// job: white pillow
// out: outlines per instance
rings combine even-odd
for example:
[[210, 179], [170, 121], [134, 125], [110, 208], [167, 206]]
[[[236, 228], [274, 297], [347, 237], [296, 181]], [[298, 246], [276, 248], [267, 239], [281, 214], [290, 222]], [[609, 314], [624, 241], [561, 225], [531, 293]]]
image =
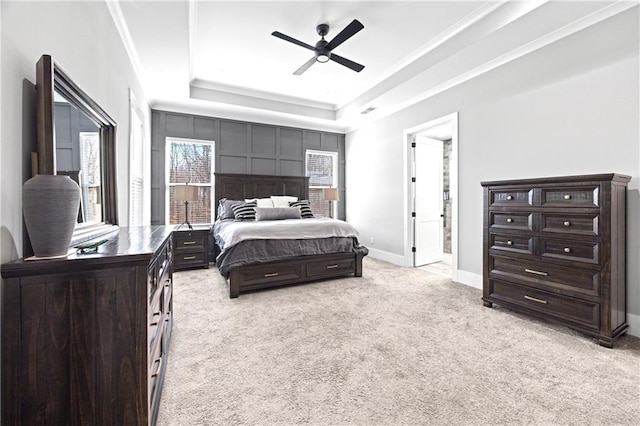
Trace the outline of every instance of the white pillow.
[[274, 207], [274, 205], [271, 198], [262, 198], [258, 199], [245, 199], [245, 202], [256, 202], [258, 208], [259, 207], [266, 207], [264, 208], [270, 207]]
[[298, 200], [298, 197], [290, 196], [272, 196], [270, 197], [273, 202], [273, 207], [289, 207], [289, 202], [294, 202]]

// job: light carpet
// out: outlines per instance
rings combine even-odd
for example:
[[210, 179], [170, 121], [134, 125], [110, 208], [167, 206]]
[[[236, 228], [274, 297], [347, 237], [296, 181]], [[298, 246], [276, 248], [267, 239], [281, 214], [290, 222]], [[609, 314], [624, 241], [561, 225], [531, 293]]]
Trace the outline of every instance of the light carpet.
[[542, 424], [585, 425], [640, 425], [640, 339], [625, 335], [612, 350], [601, 347], [591, 338], [568, 329], [525, 317], [501, 308], [486, 308], [481, 304], [481, 291], [417, 269], [402, 268], [366, 256], [362, 276], [254, 292], [229, 300], [227, 285], [215, 268], [174, 273], [174, 326], [159, 416], [158, 425], [426, 425]]

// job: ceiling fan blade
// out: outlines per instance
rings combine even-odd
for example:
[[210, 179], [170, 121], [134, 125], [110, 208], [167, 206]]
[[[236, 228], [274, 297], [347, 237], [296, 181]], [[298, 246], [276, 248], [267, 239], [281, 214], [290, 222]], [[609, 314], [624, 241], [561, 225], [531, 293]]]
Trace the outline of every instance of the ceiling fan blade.
[[363, 24], [361, 24], [356, 18], [352, 22], [333, 38], [326, 46], [326, 50], [331, 50], [338, 46], [351, 37], [364, 28]]
[[300, 75], [306, 71], [309, 68], [316, 62], [316, 57], [314, 56], [309, 60], [293, 73], [293, 75]]
[[345, 58], [335, 54], [331, 53], [330, 58], [330, 60], [332, 60], [336, 62], [357, 72], [360, 72], [365, 67], [362, 65]]
[[312, 46], [308, 44], [293, 38], [277, 31], [272, 32], [273, 37], [274, 36], [284, 40], [300, 46], [306, 48], [310, 50], [315, 50], [314, 46]]

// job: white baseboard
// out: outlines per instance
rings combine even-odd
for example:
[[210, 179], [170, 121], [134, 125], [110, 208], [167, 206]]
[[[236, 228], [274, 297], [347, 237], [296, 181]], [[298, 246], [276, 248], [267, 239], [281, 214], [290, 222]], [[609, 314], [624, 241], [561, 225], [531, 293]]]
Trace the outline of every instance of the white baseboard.
[[400, 266], [404, 266], [404, 256], [399, 255], [380, 250], [374, 249], [370, 247], [367, 247], [369, 251], [369, 255], [373, 258], [391, 263]]
[[636, 337], [640, 337], [640, 315], [635, 315], [627, 313], [627, 321], [628, 319], [629, 328], [627, 332], [628, 334]]
[[482, 290], [483, 286], [483, 279], [482, 275], [477, 274], [461, 270], [457, 270], [457, 276], [453, 277], [454, 281], [470, 286], [474, 288]]

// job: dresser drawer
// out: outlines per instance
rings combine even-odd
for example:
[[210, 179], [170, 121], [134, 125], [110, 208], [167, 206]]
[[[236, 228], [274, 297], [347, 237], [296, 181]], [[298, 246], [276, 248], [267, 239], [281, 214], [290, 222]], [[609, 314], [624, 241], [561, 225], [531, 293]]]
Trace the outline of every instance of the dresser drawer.
[[569, 292], [578, 297], [583, 295], [595, 297], [599, 296], [601, 277], [598, 271], [577, 268], [569, 269], [544, 263], [491, 255], [490, 262], [490, 277], [512, 281], [529, 286], [555, 292]]
[[324, 276], [336, 274], [338, 275], [347, 272], [353, 272], [355, 268], [355, 259], [344, 259], [342, 260], [331, 260], [315, 262], [308, 262], [306, 266], [306, 275], [309, 277], [320, 276]]
[[[149, 369], [148, 391], [150, 407], [151, 411], [155, 410], [155, 406], [160, 403], [159, 394], [164, 376], [165, 362], [166, 354], [162, 353], [162, 351], [159, 351], [150, 357], [151, 361]], [[157, 347], [162, 348], [161, 343]]]
[[563, 260], [583, 262], [596, 265], [599, 264], [600, 246], [598, 242], [578, 242], [566, 240], [560, 240], [540, 238], [541, 252], [541, 256], [548, 258], [563, 259]]
[[181, 252], [177, 251], [175, 255], [174, 264], [174, 268], [180, 268], [184, 267], [197, 266], [204, 264], [206, 261], [207, 254], [202, 251], [198, 252]]
[[492, 212], [490, 214], [490, 227], [493, 229], [520, 230], [533, 230], [533, 215], [530, 213], [514, 213]]
[[533, 189], [529, 188], [521, 189], [523, 188], [516, 188], [512, 189], [490, 190], [490, 198], [489, 203], [491, 207], [528, 207], [533, 205]]
[[500, 250], [517, 253], [533, 254], [533, 237], [527, 236], [508, 235], [498, 234], [491, 234], [490, 240], [491, 238], [490, 249]]
[[192, 250], [203, 250], [206, 244], [206, 238], [208, 238], [208, 232], [196, 231], [192, 232], [188, 231], [181, 231], [175, 233], [175, 252], [178, 253], [181, 251]]
[[490, 296], [497, 304], [502, 301], [532, 310], [559, 319], [573, 323], [579, 326], [597, 331], [599, 327], [600, 305], [597, 303], [545, 292], [532, 288], [513, 284], [496, 280], [491, 280], [490, 286], [492, 291]]
[[573, 186], [546, 188], [541, 188], [541, 203], [542, 207], [578, 207], [582, 208], [591, 207], [595, 208], [599, 207], [599, 185], [590, 185], [588, 186]]
[[541, 231], [568, 234], [595, 236], [599, 236], [599, 215], [595, 213], [591, 214], [578, 215], [562, 213], [541, 213]]

